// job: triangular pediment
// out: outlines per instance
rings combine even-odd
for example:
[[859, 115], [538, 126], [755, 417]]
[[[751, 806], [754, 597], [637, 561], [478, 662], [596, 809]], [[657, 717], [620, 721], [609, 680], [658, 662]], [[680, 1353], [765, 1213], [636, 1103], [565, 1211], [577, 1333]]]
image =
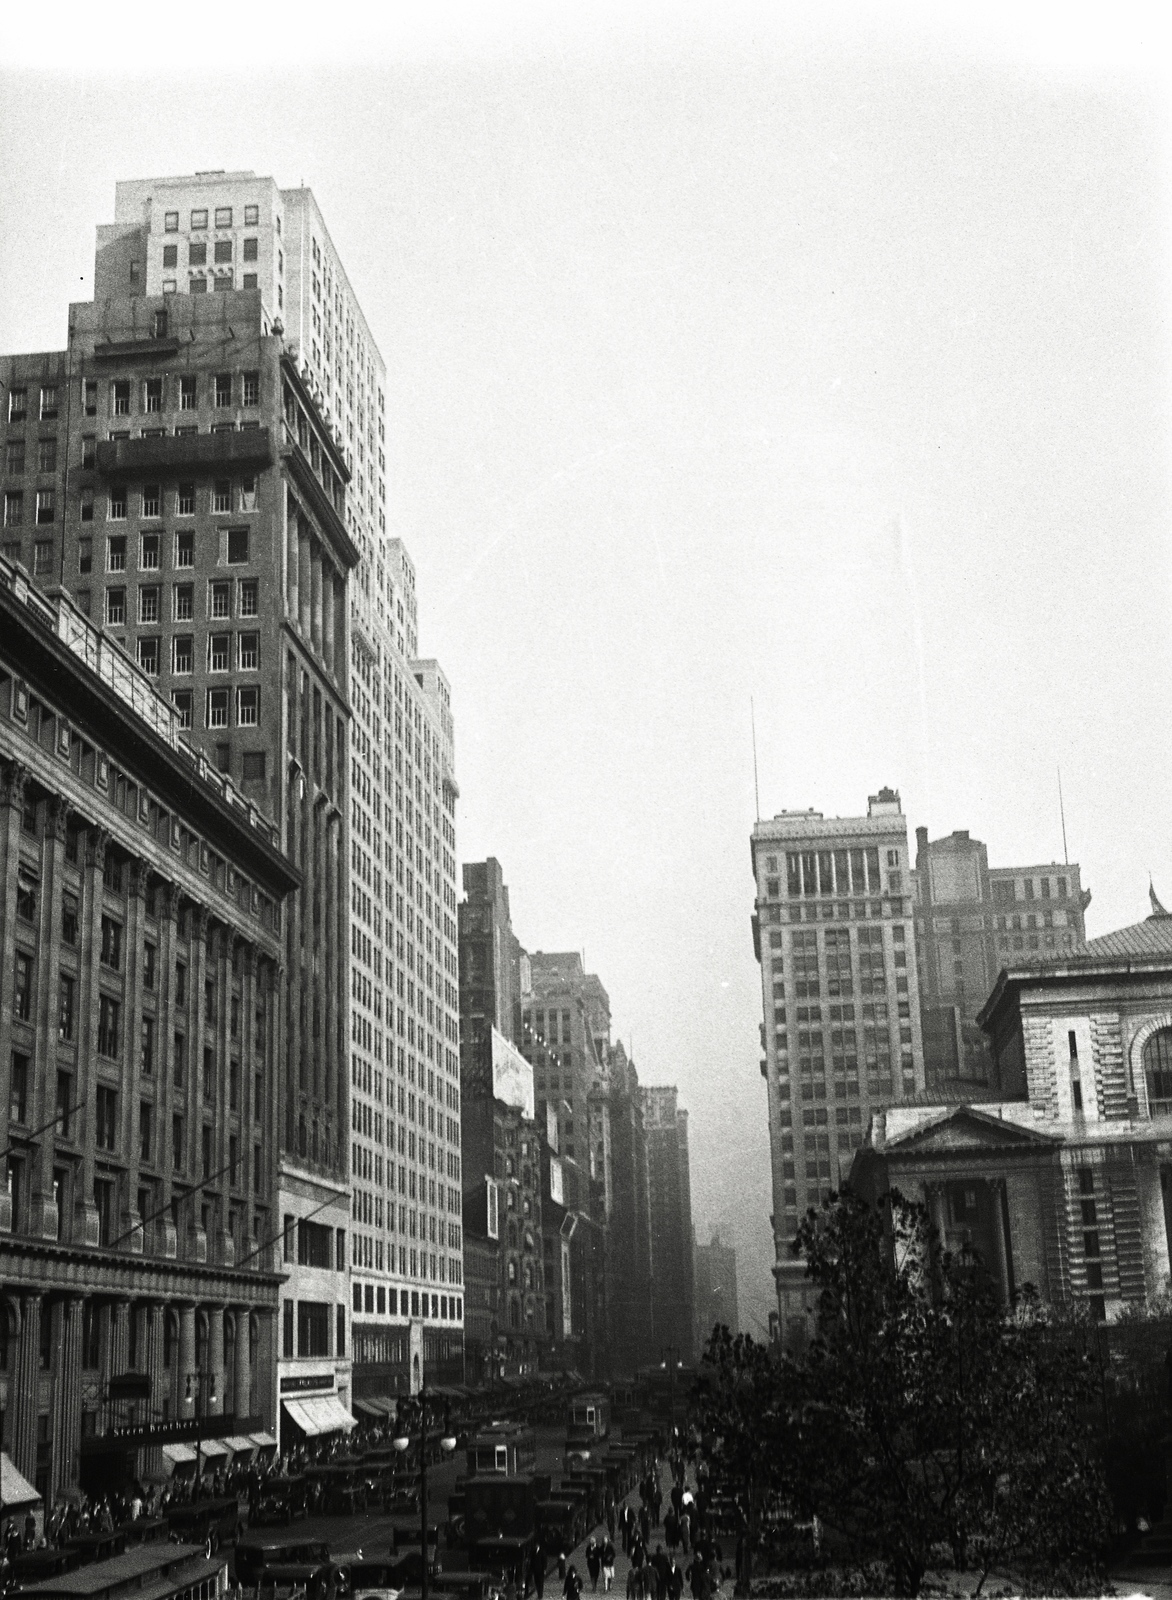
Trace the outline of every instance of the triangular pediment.
[[885, 1139], [885, 1150], [915, 1151], [919, 1153], [994, 1150], [1003, 1152], [1008, 1148], [1050, 1150], [1059, 1141], [1052, 1136], [969, 1106], [961, 1106], [949, 1109], [913, 1127]]

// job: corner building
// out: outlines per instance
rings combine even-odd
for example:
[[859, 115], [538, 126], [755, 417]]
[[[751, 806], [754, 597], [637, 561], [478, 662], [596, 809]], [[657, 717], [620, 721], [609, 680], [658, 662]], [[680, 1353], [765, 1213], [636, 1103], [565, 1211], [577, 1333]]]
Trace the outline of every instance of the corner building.
[[[277, 1096], [286, 1030], [280, 983], [288, 896], [302, 881], [280, 850], [276, 825], [187, 741], [177, 713], [148, 677], [60, 591], [45, 597], [10, 562], [0, 561], [0, 843], [6, 888], [0, 902], [0, 1121], [7, 1171], [0, 1205], [0, 1383], [4, 1450], [45, 1498], [123, 1486], [163, 1467], [158, 1440], [131, 1451], [111, 1431], [131, 1420], [144, 1427], [224, 1414], [227, 1434], [276, 1426], [280, 1239]], [[129, 1371], [146, 1378], [150, 1395], [127, 1411], [109, 1399], [110, 1380]]]
[[757, 892], [752, 936], [763, 979], [762, 1073], [767, 1082], [772, 1171], [775, 1266], [781, 1336], [787, 1343], [803, 1338], [810, 1301], [803, 1265], [789, 1250], [802, 1214], [845, 1180], [872, 1116], [887, 1106], [915, 1099], [924, 1092], [924, 1068], [906, 823], [897, 791], [883, 789], [869, 799], [865, 817], [827, 818], [814, 811], [782, 813], [753, 827], [750, 854]]

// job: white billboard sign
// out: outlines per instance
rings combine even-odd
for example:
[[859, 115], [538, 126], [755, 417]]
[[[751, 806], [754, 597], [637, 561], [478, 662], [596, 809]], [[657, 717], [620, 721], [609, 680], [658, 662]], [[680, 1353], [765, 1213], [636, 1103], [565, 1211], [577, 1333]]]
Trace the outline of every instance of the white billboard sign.
[[549, 1165], [550, 1171], [550, 1197], [554, 1202], [564, 1206], [564, 1188], [563, 1169], [561, 1161], [558, 1157], [551, 1157]]
[[559, 1151], [559, 1131], [557, 1113], [555, 1104], [551, 1101], [546, 1104], [546, 1139], [550, 1150], [556, 1153]]
[[533, 1066], [493, 1027], [491, 1033], [493, 1096], [506, 1104], [520, 1110], [527, 1119], [533, 1120], [535, 1108]]

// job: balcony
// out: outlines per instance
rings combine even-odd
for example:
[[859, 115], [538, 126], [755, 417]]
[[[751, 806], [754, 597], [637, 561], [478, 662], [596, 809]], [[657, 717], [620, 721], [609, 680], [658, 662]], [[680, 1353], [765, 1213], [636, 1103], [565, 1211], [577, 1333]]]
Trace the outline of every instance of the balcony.
[[96, 464], [99, 474], [108, 478], [140, 478], [151, 476], [162, 478], [187, 472], [195, 474], [246, 467], [258, 470], [272, 466], [274, 459], [270, 430], [262, 427], [238, 431], [100, 441], [96, 449]]

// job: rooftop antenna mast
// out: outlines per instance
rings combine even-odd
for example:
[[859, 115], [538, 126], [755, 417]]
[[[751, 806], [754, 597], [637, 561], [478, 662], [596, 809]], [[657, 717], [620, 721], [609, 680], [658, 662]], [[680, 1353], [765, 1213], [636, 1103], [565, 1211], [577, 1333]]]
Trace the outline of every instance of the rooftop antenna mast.
[[1064, 850], [1064, 864], [1069, 866], [1069, 862], [1062, 790], [1060, 765], [1058, 765], [1057, 771], [1061, 821]]
[[751, 723], [753, 755], [756, 821], [760, 823], [759, 785], [757, 751], [755, 729], [755, 711], [753, 697], [751, 696], [750, 704], [751, 710]]

